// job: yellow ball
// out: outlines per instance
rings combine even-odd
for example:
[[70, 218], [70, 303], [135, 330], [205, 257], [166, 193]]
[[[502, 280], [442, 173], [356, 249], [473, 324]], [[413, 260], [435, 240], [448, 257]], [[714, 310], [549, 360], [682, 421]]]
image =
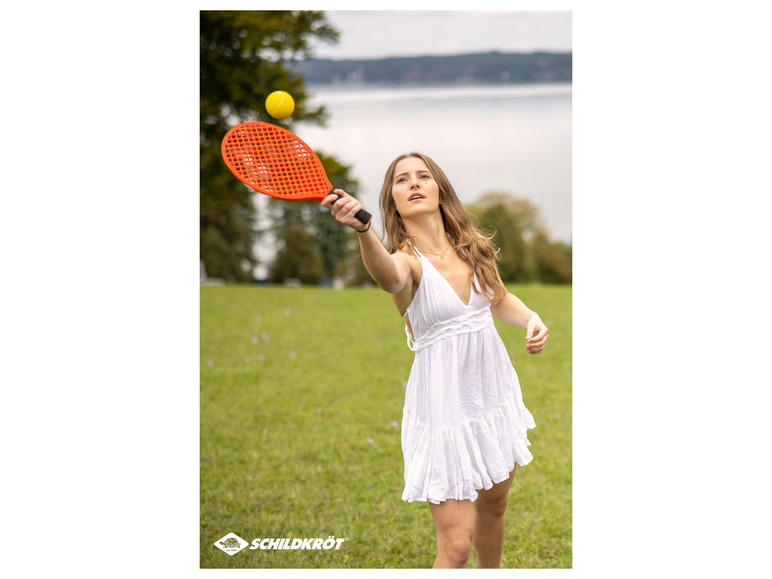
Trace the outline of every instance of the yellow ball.
[[295, 105], [294, 100], [290, 94], [280, 90], [270, 93], [266, 100], [266, 110], [271, 116], [277, 119], [285, 119], [293, 114]]

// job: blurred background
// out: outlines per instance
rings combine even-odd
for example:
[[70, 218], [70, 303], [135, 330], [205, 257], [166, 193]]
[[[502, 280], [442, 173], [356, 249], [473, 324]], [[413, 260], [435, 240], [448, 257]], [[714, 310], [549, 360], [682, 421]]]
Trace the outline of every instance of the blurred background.
[[[374, 227], [381, 234], [378, 197], [387, 165], [399, 154], [415, 150], [429, 155], [443, 168], [467, 209], [482, 229], [497, 233], [494, 241], [501, 249], [501, 278], [510, 283], [572, 283], [571, 177], [571, 93], [572, 70], [571, 12], [471, 11], [201, 11], [201, 117], [201, 283], [253, 282], [354, 285], [369, 284], [352, 232], [340, 227], [317, 202], [281, 202], [253, 192], [230, 174], [219, 156], [222, 137], [234, 123], [255, 120], [271, 122], [292, 130], [318, 153], [333, 184], [358, 197], [374, 216]], [[295, 113], [281, 122], [265, 113], [265, 97], [274, 90], [286, 90], [296, 99]]]

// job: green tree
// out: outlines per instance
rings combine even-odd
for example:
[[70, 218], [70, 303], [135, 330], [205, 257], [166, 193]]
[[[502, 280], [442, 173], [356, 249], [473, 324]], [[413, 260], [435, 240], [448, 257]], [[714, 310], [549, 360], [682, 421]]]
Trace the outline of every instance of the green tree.
[[322, 123], [325, 117], [324, 107], [310, 107], [303, 77], [289, 65], [301, 58], [311, 56], [311, 38], [334, 43], [339, 35], [326, 20], [322, 11], [200, 11], [200, 254], [209, 275], [232, 281], [249, 281], [256, 261], [252, 249], [255, 239], [255, 209], [252, 199], [254, 192], [236, 180], [225, 167], [220, 155], [221, 140], [230, 127], [240, 122], [255, 120], [270, 120], [276, 124], [283, 124], [270, 118], [265, 110], [264, 99], [274, 90], [284, 90], [293, 95], [296, 105], [292, 120]]
[[571, 247], [561, 242], [550, 241], [545, 231], [539, 230], [535, 235], [530, 245], [535, 264], [537, 279], [543, 283], [568, 284], [572, 283]]
[[[291, 238], [287, 232], [288, 228], [296, 231], [298, 225], [313, 236], [322, 259], [322, 273], [320, 277], [350, 277], [348, 270], [353, 266], [347, 258], [355, 245], [358, 250], [358, 243], [355, 238], [355, 234], [350, 228], [343, 226], [330, 217], [330, 212], [315, 201], [289, 203], [285, 201], [271, 199], [268, 206], [270, 224], [263, 234], [269, 234], [274, 238], [290, 242]], [[343, 164], [333, 157], [317, 152], [328, 177], [335, 187], [343, 189], [352, 196], [357, 196], [358, 183], [351, 175], [351, 167]]]
[[270, 277], [273, 282], [280, 283], [290, 278], [296, 278], [306, 284], [316, 284], [324, 272], [322, 254], [313, 235], [307, 232], [302, 222], [294, 222], [285, 229], [281, 248], [278, 252], [271, 271]]
[[528, 282], [534, 279], [533, 264], [528, 253], [528, 243], [539, 224], [538, 209], [527, 200], [516, 198], [509, 194], [500, 192], [489, 192], [484, 194], [474, 203], [467, 207], [468, 212], [482, 230], [495, 233], [493, 242], [499, 250], [499, 268], [502, 279], [506, 282]]
[[537, 207], [527, 199], [517, 198], [508, 193], [488, 192], [467, 207], [468, 212], [483, 231], [496, 232], [492, 242], [499, 248], [499, 268], [502, 279], [506, 282], [520, 283], [525, 282], [562, 283], [571, 283], [571, 245], [551, 241]]

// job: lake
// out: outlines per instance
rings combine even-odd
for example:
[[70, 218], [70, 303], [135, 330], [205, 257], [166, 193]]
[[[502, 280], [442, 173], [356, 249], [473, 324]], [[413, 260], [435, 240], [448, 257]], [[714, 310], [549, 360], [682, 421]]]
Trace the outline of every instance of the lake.
[[336, 156], [342, 163], [352, 166], [352, 173], [360, 183], [360, 200], [375, 217], [374, 224], [380, 229], [378, 198], [386, 168], [395, 157], [404, 152], [419, 151], [432, 157], [447, 174], [462, 202], [471, 203], [488, 191], [507, 192], [537, 205], [552, 239], [570, 242], [572, 233], [572, 89], [570, 84], [430, 87], [424, 88], [358, 88], [309, 86], [313, 103], [324, 104], [329, 114], [327, 127], [298, 123], [295, 133], [313, 148]]

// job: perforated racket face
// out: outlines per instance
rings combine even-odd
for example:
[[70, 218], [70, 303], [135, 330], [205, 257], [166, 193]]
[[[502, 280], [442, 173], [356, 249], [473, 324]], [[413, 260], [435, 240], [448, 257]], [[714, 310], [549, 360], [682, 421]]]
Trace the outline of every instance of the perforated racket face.
[[261, 122], [247, 122], [235, 126], [228, 131], [222, 142], [222, 156], [227, 166], [242, 182], [260, 192], [274, 197], [291, 200], [321, 200], [332, 190], [332, 186], [326, 175], [319, 159], [309, 146], [292, 133], [278, 126]]

